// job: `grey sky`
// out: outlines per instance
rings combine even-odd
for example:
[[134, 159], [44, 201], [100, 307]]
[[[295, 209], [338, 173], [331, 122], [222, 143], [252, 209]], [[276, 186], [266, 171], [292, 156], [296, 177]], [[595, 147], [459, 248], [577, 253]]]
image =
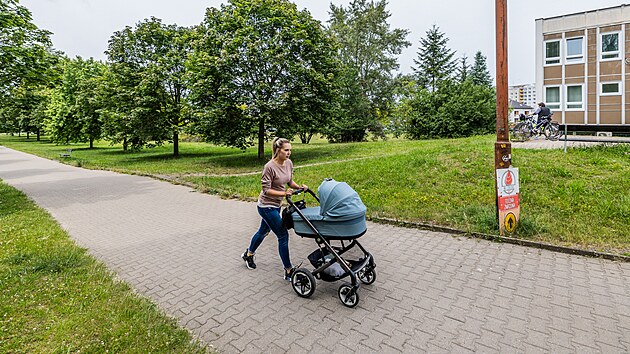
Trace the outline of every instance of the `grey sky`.
[[[92, 57], [104, 60], [108, 40], [113, 32], [152, 16], [162, 19], [164, 23], [176, 23], [185, 27], [201, 23], [206, 7], [218, 7], [222, 1], [216, 0], [20, 0], [21, 4], [32, 10], [35, 24], [54, 33], [52, 38], [55, 47], [70, 56]], [[412, 60], [417, 57], [419, 41], [434, 23], [450, 38], [449, 47], [457, 52], [456, 56], [468, 55], [471, 61], [476, 51], [480, 50], [488, 59], [488, 67], [494, 77], [495, 63], [495, 11], [495, 0], [389, 0], [390, 24], [393, 28], [404, 28], [410, 30], [408, 40], [412, 43], [399, 58], [400, 70], [405, 73], [411, 72]], [[623, 3], [618, 0], [508, 0], [508, 22], [509, 84], [533, 83], [535, 79], [534, 39], [536, 18], [549, 17], [619, 5]], [[300, 9], [307, 8], [315, 18], [325, 22], [328, 18], [329, 0], [294, 0]], [[346, 6], [351, 0], [332, 0], [334, 4]]]

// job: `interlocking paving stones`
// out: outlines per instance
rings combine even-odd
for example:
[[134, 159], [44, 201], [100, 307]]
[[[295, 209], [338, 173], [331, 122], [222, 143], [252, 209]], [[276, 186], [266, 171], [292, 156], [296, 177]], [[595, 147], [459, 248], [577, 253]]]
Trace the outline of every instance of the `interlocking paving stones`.
[[[257, 252], [257, 270], [246, 270], [240, 256], [260, 222], [254, 204], [217, 198], [191, 189], [144, 177], [81, 169], [0, 147], [0, 178], [25, 193], [54, 216], [76, 242], [87, 249], [141, 294], [150, 298], [195, 335], [224, 353], [399, 352], [630, 352], [630, 264], [566, 254], [434, 232], [368, 223], [368, 232], [360, 240], [376, 259], [378, 276], [375, 284], [360, 288], [361, 303], [354, 309], [345, 308], [337, 298], [338, 283], [318, 282], [315, 294], [309, 299], [298, 298], [283, 278], [275, 237], [272, 233]], [[300, 238], [292, 233], [290, 246], [293, 263], [308, 262], [306, 256], [316, 247], [313, 240]]]

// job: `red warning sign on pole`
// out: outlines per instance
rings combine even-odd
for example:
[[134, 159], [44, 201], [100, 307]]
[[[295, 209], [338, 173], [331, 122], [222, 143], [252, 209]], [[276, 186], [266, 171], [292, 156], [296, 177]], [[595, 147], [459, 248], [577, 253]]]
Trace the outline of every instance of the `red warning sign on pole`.
[[518, 168], [511, 167], [509, 168], [496, 170], [497, 186], [499, 212], [500, 232], [501, 235], [514, 232], [515, 229], [518, 222], [520, 212], [519, 193], [519, 176]]

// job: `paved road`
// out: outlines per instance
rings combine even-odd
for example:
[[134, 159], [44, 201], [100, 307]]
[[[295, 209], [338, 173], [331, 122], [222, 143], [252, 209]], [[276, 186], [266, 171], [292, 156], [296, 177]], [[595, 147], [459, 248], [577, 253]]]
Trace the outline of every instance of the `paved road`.
[[[239, 257], [259, 222], [254, 204], [228, 200], [195, 192], [189, 188], [147, 178], [76, 168], [0, 147], [0, 178], [23, 191], [51, 213], [80, 245], [87, 248], [140, 293], [152, 299], [196, 335], [225, 353], [388, 352], [584, 352], [629, 353], [630, 346], [630, 264], [576, 256], [431, 232], [369, 223], [368, 233], [361, 239], [377, 260], [378, 278], [374, 285], [360, 288], [361, 302], [356, 309], [345, 308], [336, 297], [338, 283], [319, 283], [315, 295], [309, 299], [298, 298], [281, 276], [282, 271], [273, 236], [264, 242], [257, 256], [258, 270], [247, 270]], [[293, 236], [290, 242], [293, 262], [304, 260], [315, 247], [314, 241]]]

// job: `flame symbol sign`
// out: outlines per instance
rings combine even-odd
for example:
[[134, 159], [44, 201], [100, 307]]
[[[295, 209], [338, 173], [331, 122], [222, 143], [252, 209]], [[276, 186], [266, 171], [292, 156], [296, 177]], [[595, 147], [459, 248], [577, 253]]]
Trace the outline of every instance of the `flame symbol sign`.
[[513, 179], [512, 174], [509, 170], [507, 173], [506, 179], [505, 181], [506, 185], [511, 185], [513, 183]]

